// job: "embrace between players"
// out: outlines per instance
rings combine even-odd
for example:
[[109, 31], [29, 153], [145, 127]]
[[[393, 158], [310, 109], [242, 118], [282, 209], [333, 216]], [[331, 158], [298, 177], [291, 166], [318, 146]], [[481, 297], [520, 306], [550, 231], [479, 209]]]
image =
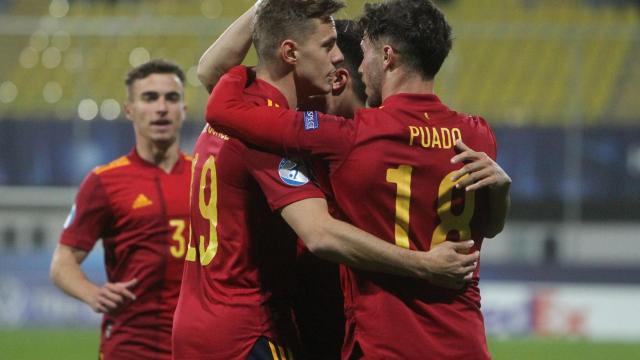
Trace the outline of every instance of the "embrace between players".
[[[429, 0], [391, 0], [366, 6], [359, 22], [332, 19], [344, 5], [338, 0], [264, 0], [247, 11], [205, 52], [197, 69], [201, 81], [212, 92], [206, 111], [207, 124], [196, 143], [192, 160], [180, 154], [177, 143], [184, 114], [183, 75], [165, 62], [152, 62], [140, 76], [129, 76], [127, 112], [136, 132], [136, 148], [129, 155], [93, 171], [83, 183], [52, 263], [52, 277], [58, 286], [104, 314], [100, 355], [105, 359], [490, 359], [486, 344], [478, 284], [479, 254], [483, 239], [501, 232], [508, 209], [510, 178], [496, 163], [496, 140], [484, 119], [456, 112], [443, 105], [433, 92], [433, 81], [451, 47], [451, 30], [442, 13]], [[79, 265], [100, 236], [105, 247], [108, 283], [100, 287], [83, 278]], [[260, 62], [253, 70], [239, 65], [253, 42]], [[99, 196], [103, 205], [97, 210], [94, 197]], [[178, 296], [176, 276], [183, 275]], [[131, 183], [140, 183], [138, 190], [130, 191]], [[190, 178], [181, 170], [191, 166]], [[155, 183], [155, 197], [147, 194]]]

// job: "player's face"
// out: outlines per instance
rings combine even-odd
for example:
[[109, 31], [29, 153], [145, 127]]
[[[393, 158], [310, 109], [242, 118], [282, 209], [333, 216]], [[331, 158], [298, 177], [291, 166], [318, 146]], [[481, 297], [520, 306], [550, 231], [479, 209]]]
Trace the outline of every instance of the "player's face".
[[364, 83], [366, 87], [367, 103], [369, 107], [379, 107], [382, 102], [381, 89], [382, 91], [382, 83], [383, 63], [380, 49], [366, 36], [362, 40], [361, 45], [363, 52], [363, 60], [358, 70], [362, 77]]
[[177, 139], [186, 115], [186, 107], [184, 103], [184, 88], [178, 77], [173, 74], [152, 74], [145, 78], [137, 80], [132, 84], [129, 100], [125, 107], [127, 117], [133, 122], [136, 133], [137, 139], [164, 145], [172, 145]]
[[315, 31], [300, 44], [296, 48], [298, 61], [295, 68], [295, 72], [298, 83], [299, 92], [303, 97], [330, 93], [332, 86], [333, 75], [336, 69], [336, 65], [342, 62], [344, 59], [343, 55], [336, 44], [337, 36], [334, 21], [326, 22], [314, 18]]
[[341, 116], [347, 118], [353, 118], [355, 112], [361, 108], [362, 104], [359, 99], [359, 95], [354, 91], [353, 84], [353, 76], [347, 68], [338, 68], [335, 73], [331, 93], [324, 95], [318, 95], [309, 97], [298, 103], [300, 110], [317, 111], [328, 114]]

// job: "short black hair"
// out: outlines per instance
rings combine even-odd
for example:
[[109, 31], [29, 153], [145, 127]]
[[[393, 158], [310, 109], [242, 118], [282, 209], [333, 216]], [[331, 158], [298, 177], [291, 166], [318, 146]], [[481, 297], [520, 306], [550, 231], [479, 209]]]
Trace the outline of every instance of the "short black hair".
[[380, 40], [388, 41], [401, 56], [405, 63], [422, 75], [426, 79], [433, 79], [440, 69], [452, 46], [452, 31], [443, 14], [430, 0], [390, 0], [381, 3], [371, 4], [366, 4], [363, 15], [359, 21], [365, 35], [374, 43]]
[[143, 79], [153, 74], [159, 73], [160, 74], [175, 74], [180, 80], [183, 85], [185, 82], [185, 75], [183, 71], [179, 66], [172, 62], [164, 59], [153, 59], [132, 69], [127, 74], [125, 80], [125, 84], [129, 90], [134, 82], [138, 80]]
[[287, 37], [297, 41], [303, 41], [313, 30], [310, 20], [317, 19], [328, 22], [333, 14], [346, 5], [340, 0], [263, 0], [256, 13], [253, 34], [253, 40], [260, 61], [272, 61], [274, 52]]
[[337, 44], [344, 56], [344, 66], [349, 72], [351, 76], [354, 92], [362, 102], [366, 102], [367, 97], [365, 90], [365, 86], [359, 73], [358, 74], [358, 69], [363, 59], [363, 54], [360, 45], [363, 34], [357, 22], [350, 20], [336, 20]]

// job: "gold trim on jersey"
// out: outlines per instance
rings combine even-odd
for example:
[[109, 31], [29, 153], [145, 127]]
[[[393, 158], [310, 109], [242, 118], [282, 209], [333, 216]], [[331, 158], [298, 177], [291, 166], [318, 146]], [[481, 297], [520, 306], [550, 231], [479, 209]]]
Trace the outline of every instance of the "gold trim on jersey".
[[268, 342], [271, 352], [272, 356], [274, 360], [279, 360], [279, 355], [278, 357], [277, 351], [273, 343], [272, 342], [268, 340]]
[[270, 107], [274, 107], [279, 108], [280, 106], [279, 104], [270, 99], [267, 99], [267, 106]]
[[461, 130], [458, 128], [419, 126], [408, 126], [409, 136], [408, 146], [420, 146], [424, 148], [450, 149], [454, 147], [457, 140], [461, 140], [462, 138]]
[[267, 340], [269, 347], [271, 351], [271, 354], [274, 360], [294, 360], [294, 358], [291, 350], [282, 346], [278, 345], [274, 343], [269, 340]]
[[203, 132], [206, 132], [206, 134], [215, 136], [220, 138], [226, 141], [227, 140], [229, 140], [229, 136], [223, 133], [219, 132], [215, 130], [209, 125], [207, 124]]
[[113, 161], [108, 164], [96, 167], [94, 170], [95, 175], [96, 174], [100, 174], [107, 171], [117, 168], [129, 165], [130, 161], [127, 157], [127, 156], [123, 156]]

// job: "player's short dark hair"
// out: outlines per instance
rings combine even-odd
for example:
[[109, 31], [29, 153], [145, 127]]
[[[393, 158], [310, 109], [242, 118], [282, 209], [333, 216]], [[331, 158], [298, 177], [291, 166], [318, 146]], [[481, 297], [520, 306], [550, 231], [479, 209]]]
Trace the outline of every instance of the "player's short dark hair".
[[153, 74], [175, 74], [184, 85], [185, 80], [185, 75], [182, 69], [176, 64], [170, 61], [163, 59], [153, 59], [132, 69], [127, 74], [125, 80], [125, 84], [128, 90], [130, 90], [133, 83], [138, 80], [143, 79]]
[[340, 0], [263, 0], [257, 9], [253, 32], [253, 40], [260, 61], [271, 61], [280, 44], [287, 39], [303, 42], [313, 30], [311, 19], [318, 19], [328, 22], [333, 14], [346, 5]]
[[337, 39], [337, 43], [344, 56], [344, 62], [343, 67], [347, 69], [351, 76], [354, 92], [362, 102], [366, 102], [367, 97], [365, 90], [365, 86], [359, 73], [358, 74], [358, 69], [363, 59], [363, 55], [360, 43], [363, 35], [358, 23], [352, 20], [336, 20]]
[[443, 14], [430, 0], [389, 0], [381, 3], [365, 4], [364, 13], [359, 22], [365, 35], [373, 42], [380, 40], [388, 41], [400, 55], [405, 64], [417, 71], [426, 79], [433, 79], [438, 72], [452, 47], [452, 31]]

